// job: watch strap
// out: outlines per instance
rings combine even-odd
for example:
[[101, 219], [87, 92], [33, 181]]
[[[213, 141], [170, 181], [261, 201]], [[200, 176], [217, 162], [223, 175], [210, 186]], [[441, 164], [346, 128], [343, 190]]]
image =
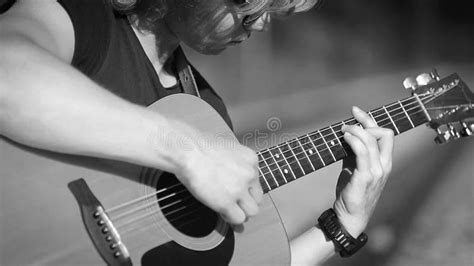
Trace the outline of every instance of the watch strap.
[[321, 229], [327, 238], [333, 241], [336, 246], [337, 250], [342, 257], [349, 257], [354, 254], [367, 243], [368, 237], [365, 233], [361, 233], [357, 238], [352, 237], [344, 228], [340, 223], [334, 210], [331, 208], [322, 213], [322, 214], [318, 219], [318, 223]]

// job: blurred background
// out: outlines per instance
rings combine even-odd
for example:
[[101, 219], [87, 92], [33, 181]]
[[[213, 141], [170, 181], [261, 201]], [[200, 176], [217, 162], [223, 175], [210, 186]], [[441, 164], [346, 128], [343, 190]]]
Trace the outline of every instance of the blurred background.
[[[470, 0], [357, 0], [326, 0], [321, 8], [282, 20], [274, 20], [266, 32], [254, 34], [251, 39], [241, 46], [232, 48], [217, 56], [204, 56], [186, 51], [193, 63], [226, 102], [237, 135], [245, 144], [258, 150], [277, 144], [285, 137], [303, 134], [349, 117], [351, 105], [357, 105], [367, 111], [409, 96], [411, 92], [403, 89], [402, 82], [405, 77], [428, 72], [435, 66], [442, 76], [457, 72], [470, 87], [474, 89], [474, 2]], [[441, 146], [434, 144], [435, 132], [423, 126], [397, 137], [393, 172], [367, 231], [370, 240], [367, 247], [350, 259], [333, 258], [325, 265], [474, 265], [474, 170], [474, 139], [465, 139]], [[270, 193], [280, 212], [290, 238], [313, 226], [321, 212], [332, 205], [335, 195], [335, 185], [341, 166], [337, 163]], [[267, 128], [267, 121], [278, 121], [277, 128]], [[7, 0], [0, 0], [0, 12], [8, 7]]]
[[[403, 89], [402, 82], [405, 77], [431, 71], [434, 66], [442, 76], [457, 72], [470, 87], [474, 90], [474, 2], [467, 0], [357, 0], [326, 0], [320, 9], [281, 20], [273, 20], [267, 32], [253, 34], [252, 38], [241, 46], [232, 48], [217, 56], [203, 56], [187, 51], [193, 62], [226, 102], [239, 139], [257, 150], [279, 143], [289, 136], [304, 134], [350, 116], [350, 109], [353, 104], [369, 110], [409, 96], [411, 92]], [[441, 145], [434, 144], [435, 131], [422, 126], [396, 138], [393, 172], [367, 230], [370, 239], [367, 247], [350, 259], [333, 258], [325, 265], [474, 265], [474, 142], [472, 138]], [[315, 224], [321, 212], [331, 206], [335, 197], [335, 185], [341, 166], [339, 162], [271, 193], [291, 238]], [[267, 126], [268, 121], [278, 121], [278, 126], [270, 130]]]

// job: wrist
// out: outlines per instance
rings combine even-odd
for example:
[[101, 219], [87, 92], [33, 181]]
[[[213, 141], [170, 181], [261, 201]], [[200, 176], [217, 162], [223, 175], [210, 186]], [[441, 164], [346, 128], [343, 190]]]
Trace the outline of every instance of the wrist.
[[145, 153], [141, 153], [141, 156], [146, 156], [147, 165], [157, 169], [177, 174], [187, 167], [186, 163], [188, 159], [190, 151], [189, 145], [190, 141], [183, 129], [179, 122], [165, 117], [155, 112], [146, 112], [145, 118], [143, 121], [143, 133], [147, 132], [145, 137], [147, 150]]
[[341, 211], [341, 209], [345, 210], [345, 207], [341, 208], [340, 209], [341, 205], [336, 201], [334, 204], [333, 208], [341, 225], [346, 229], [348, 233], [350, 233], [352, 237], [356, 238], [365, 230], [368, 223], [368, 220], [348, 213], [348, 211]]
[[198, 144], [199, 132], [193, 128], [179, 121], [169, 120], [167, 133], [165, 133], [164, 142], [163, 144], [167, 151], [167, 157], [172, 167], [169, 171], [180, 177], [187, 177], [191, 175], [187, 174], [194, 168], [198, 160], [201, 156], [200, 148]]
[[335, 212], [337, 216], [339, 221], [341, 224], [345, 229], [352, 237], [357, 238], [366, 229], [367, 223], [361, 219], [347, 214], [343, 214], [339, 212], [335, 208]]

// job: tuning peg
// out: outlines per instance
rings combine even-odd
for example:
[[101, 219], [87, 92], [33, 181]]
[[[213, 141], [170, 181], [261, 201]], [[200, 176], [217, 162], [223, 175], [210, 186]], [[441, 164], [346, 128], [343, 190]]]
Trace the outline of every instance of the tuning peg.
[[405, 89], [410, 89], [414, 91], [418, 86], [416, 79], [412, 77], [408, 77], [403, 81], [403, 85]]
[[436, 80], [438, 81], [440, 80], [440, 76], [436, 68], [433, 68], [431, 72], [430, 73], [431, 78]]
[[449, 142], [451, 138], [451, 133], [450, 135], [449, 130], [443, 131], [441, 131], [438, 127], [437, 131], [438, 135], [436, 136], [434, 140], [436, 144], [443, 144]]
[[460, 133], [457, 130], [452, 124], [448, 124], [449, 132], [449, 133], [452, 137], [459, 138], [461, 137]]
[[449, 142], [454, 139], [457, 139], [461, 137], [461, 135], [452, 124], [448, 124], [447, 128], [444, 131], [439, 128], [437, 128], [437, 130], [438, 136], [434, 139], [435, 143], [439, 144], [443, 144]]
[[426, 73], [422, 73], [416, 77], [416, 81], [418, 85], [426, 85], [431, 82], [432, 82], [433, 79], [430, 74]]
[[471, 136], [473, 131], [474, 124], [472, 124], [468, 125], [465, 121], [462, 121], [461, 124], [462, 125], [462, 129], [460, 135], [463, 137]]

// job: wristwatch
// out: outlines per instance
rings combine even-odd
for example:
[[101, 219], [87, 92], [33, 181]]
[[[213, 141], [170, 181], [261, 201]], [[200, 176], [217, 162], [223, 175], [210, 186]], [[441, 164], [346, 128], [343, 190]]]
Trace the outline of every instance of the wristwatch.
[[320, 228], [328, 239], [332, 240], [336, 246], [336, 249], [339, 253], [341, 257], [349, 257], [356, 253], [357, 251], [365, 245], [368, 240], [368, 236], [364, 233], [361, 233], [356, 239], [351, 236], [344, 228], [340, 223], [334, 210], [331, 208], [321, 214], [321, 215], [318, 219], [318, 223]]

